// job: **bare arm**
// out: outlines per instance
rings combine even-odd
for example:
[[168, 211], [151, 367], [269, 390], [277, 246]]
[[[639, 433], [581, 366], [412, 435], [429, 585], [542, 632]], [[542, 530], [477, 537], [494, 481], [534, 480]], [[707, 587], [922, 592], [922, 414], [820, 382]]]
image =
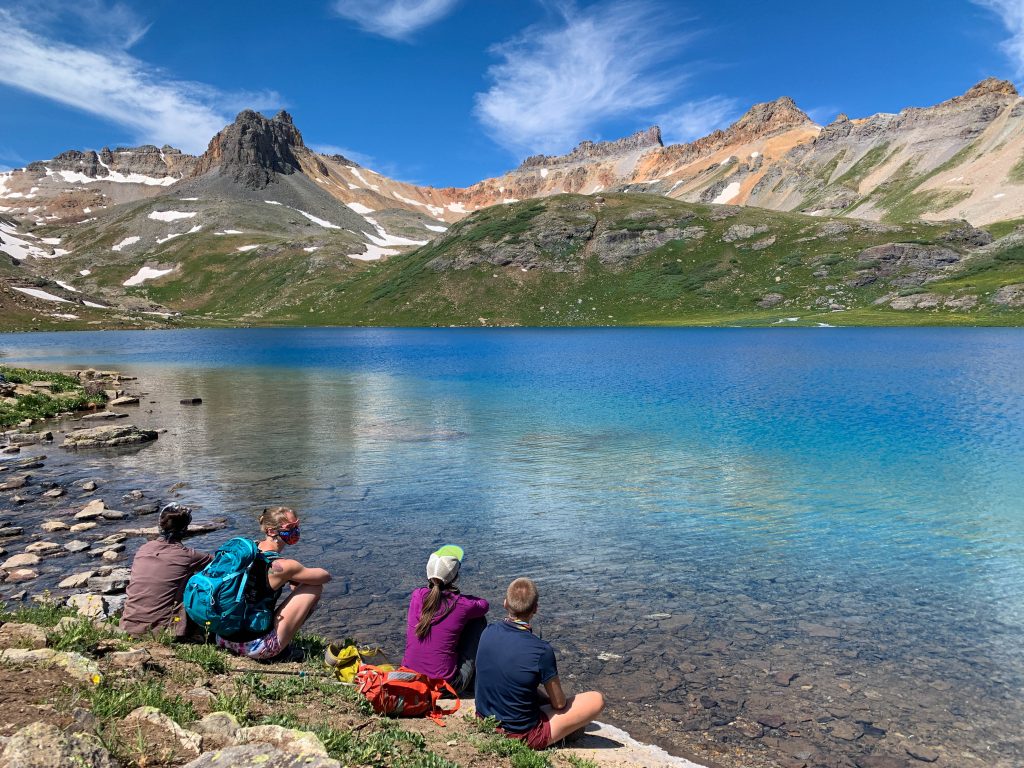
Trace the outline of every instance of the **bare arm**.
[[566, 706], [567, 700], [561, 685], [559, 676], [555, 677], [543, 684], [544, 689], [552, 707], [556, 711], [562, 710]]
[[288, 559], [278, 559], [273, 561], [269, 575], [270, 584], [275, 589], [289, 582], [298, 584], [321, 585], [328, 583], [332, 578], [329, 572], [321, 568], [307, 568], [297, 561]]

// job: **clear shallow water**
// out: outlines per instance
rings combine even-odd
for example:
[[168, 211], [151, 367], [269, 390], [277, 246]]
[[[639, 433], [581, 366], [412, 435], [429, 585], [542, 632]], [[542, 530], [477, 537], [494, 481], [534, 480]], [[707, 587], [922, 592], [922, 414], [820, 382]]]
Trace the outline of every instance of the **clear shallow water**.
[[[897, 753], [897, 735], [936, 745], [951, 765], [1020, 765], [1024, 760], [1019, 732], [1024, 711], [1024, 333], [1013, 330], [731, 330], [477, 330], [276, 329], [11, 335], [0, 337], [1, 361], [36, 366], [117, 368], [140, 377], [155, 401], [133, 420], [171, 429], [153, 446], [119, 459], [87, 458], [96, 471], [119, 474], [127, 484], [187, 482], [184, 497], [248, 530], [254, 509], [283, 502], [302, 511], [305, 535], [296, 556], [329, 566], [338, 576], [318, 621], [331, 631], [355, 631], [400, 651], [406, 594], [420, 581], [425, 556], [436, 544], [457, 540], [469, 553], [463, 588], [499, 601], [508, 579], [526, 573], [538, 579], [544, 595], [539, 625], [561, 650], [563, 674], [616, 691], [621, 712], [652, 701], [677, 728], [718, 728], [727, 740], [732, 717], [781, 710], [798, 738], [827, 751]], [[840, 722], [876, 728], [851, 741], [834, 732]], [[799, 674], [789, 687], [774, 681], [779, 670]], [[203, 397], [199, 408], [177, 406], [180, 397]], [[713, 708], [694, 703], [702, 694], [717, 700]]]

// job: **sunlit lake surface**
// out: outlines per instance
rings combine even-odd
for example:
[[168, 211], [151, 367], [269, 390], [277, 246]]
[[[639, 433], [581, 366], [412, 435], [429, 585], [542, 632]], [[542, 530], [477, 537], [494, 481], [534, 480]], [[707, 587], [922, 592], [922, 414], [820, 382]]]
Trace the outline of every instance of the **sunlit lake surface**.
[[[131, 421], [170, 429], [157, 443], [125, 456], [80, 458], [67, 475], [108, 477], [111, 489], [147, 488], [162, 493], [181, 480], [181, 498], [255, 536], [254, 511], [268, 504], [284, 503], [300, 510], [304, 534], [295, 556], [336, 573], [317, 626], [381, 643], [399, 657], [407, 594], [422, 581], [426, 555], [442, 542], [458, 542], [468, 551], [462, 587], [499, 605], [509, 579], [530, 574], [542, 587], [539, 629], [559, 648], [563, 678], [605, 688], [622, 718], [653, 702], [671, 742], [671, 728], [722, 728], [737, 715], [781, 711], [796, 736], [821, 750], [896, 753], [901, 738], [938, 747], [947, 765], [1024, 765], [1020, 726], [1024, 719], [1024, 333], [1014, 330], [933, 329], [637, 330], [452, 330], [274, 329], [0, 335], [1, 361], [35, 366], [115, 368], [137, 376], [148, 395]], [[836, 724], [852, 725], [858, 738], [844, 739]], [[183, 397], [202, 397], [203, 406], [179, 406]], [[198, 542], [211, 549], [224, 537], [218, 534]], [[702, 695], [716, 699], [712, 708], [694, 703]]]

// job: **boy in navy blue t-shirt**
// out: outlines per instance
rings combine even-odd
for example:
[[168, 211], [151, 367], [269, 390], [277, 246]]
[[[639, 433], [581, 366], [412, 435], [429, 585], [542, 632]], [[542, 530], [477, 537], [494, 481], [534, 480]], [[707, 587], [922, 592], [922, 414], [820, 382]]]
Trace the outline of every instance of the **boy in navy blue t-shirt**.
[[500, 722], [500, 731], [509, 737], [518, 739], [540, 751], [586, 725], [602, 711], [605, 702], [600, 692], [586, 692], [567, 698], [561, 687], [554, 652], [550, 644], [532, 635], [530, 622], [537, 611], [539, 595], [535, 584], [528, 578], [518, 578], [509, 587], [503, 604], [509, 615], [504, 621], [489, 625], [481, 636], [476, 661], [476, 712], [481, 717], [493, 716]]

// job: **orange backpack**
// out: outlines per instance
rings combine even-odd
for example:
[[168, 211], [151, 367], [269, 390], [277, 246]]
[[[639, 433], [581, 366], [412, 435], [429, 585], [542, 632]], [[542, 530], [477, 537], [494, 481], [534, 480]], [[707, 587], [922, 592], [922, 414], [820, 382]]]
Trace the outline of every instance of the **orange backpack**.
[[[376, 713], [394, 717], [429, 717], [439, 725], [445, 725], [442, 718], [457, 711], [461, 703], [459, 697], [449, 683], [442, 679], [434, 679], [404, 667], [400, 667], [396, 670], [386, 670], [373, 665], [362, 664], [356, 674], [355, 683], [359, 692], [368, 700]], [[447, 692], [455, 701], [454, 707], [447, 709], [439, 707], [438, 700]]]

